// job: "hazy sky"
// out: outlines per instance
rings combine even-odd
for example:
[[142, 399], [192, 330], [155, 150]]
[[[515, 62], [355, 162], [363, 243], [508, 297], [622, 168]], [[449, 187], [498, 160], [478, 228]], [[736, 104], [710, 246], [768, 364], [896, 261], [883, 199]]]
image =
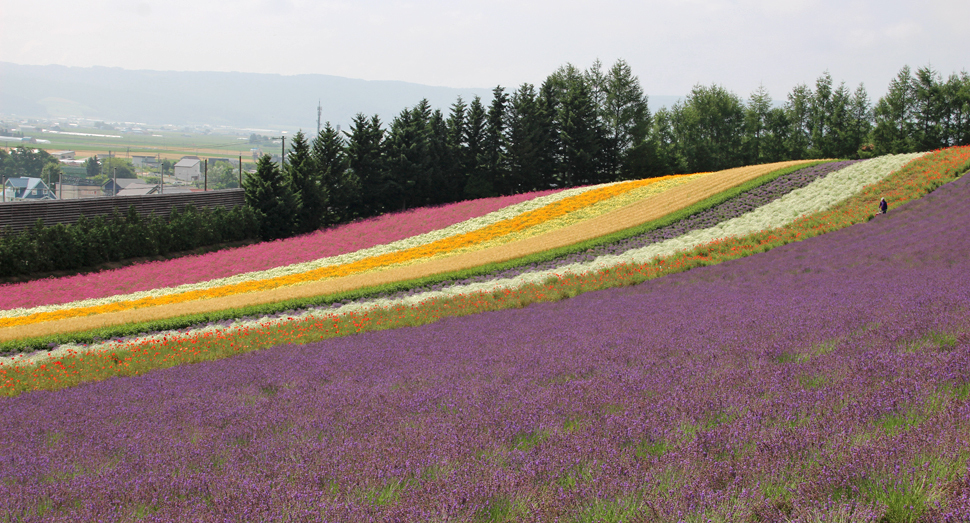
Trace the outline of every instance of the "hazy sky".
[[648, 95], [683, 95], [694, 85], [717, 83], [745, 97], [762, 83], [774, 98], [782, 98], [798, 83], [811, 83], [826, 70], [853, 88], [862, 81], [875, 99], [904, 64], [915, 68], [929, 64], [946, 76], [970, 67], [969, 1], [937, 0], [666, 0], [662, 1], [574, 0], [411, 1], [383, 0], [0, 0], [0, 61], [34, 65], [107, 66], [135, 69], [190, 71], [231, 71], [286, 74], [316, 73], [372, 80], [394, 80], [453, 87], [514, 87], [524, 82], [538, 83], [567, 61], [585, 69], [598, 57], [607, 67], [621, 57], [631, 65]]

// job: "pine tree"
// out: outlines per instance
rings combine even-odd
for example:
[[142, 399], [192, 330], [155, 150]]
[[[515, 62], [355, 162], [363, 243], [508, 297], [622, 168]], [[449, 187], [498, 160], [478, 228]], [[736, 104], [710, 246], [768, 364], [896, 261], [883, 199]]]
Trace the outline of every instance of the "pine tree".
[[349, 163], [345, 150], [345, 143], [339, 133], [331, 125], [329, 121], [313, 141], [311, 154], [315, 167], [321, 178], [321, 185], [326, 190], [328, 197], [328, 205], [325, 215], [325, 225], [347, 222], [352, 219], [359, 203], [360, 191], [360, 184], [356, 174], [349, 169]]
[[450, 201], [457, 201], [464, 198], [464, 188], [467, 183], [469, 174], [466, 167], [467, 147], [466, 137], [468, 132], [467, 125], [467, 107], [460, 95], [452, 106], [447, 122], [447, 142], [453, 164], [446, 185]]
[[751, 94], [745, 109], [745, 132], [743, 142], [745, 164], [756, 164], [767, 163], [765, 143], [767, 139], [769, 125], [768, 121], [771, 109], [771, 98], [762, 84], [758, 89]]
[[354, 119], [352, 128], [348, 138], [347, 152], [351, 169], [357, 176], [360, 181], [360, 188], [361, 202], [359, 216], [372, 216], [385, 211], [385, 196], [388, 190], [388, 183], [383, 154], [384, 142], [383, 144], [384, 132], [377, 114], [368, 120], [364, 115], [359, 113]]
[[539, 101], [534, 86], [530, 84], [523, 84], [512, 96], [508, 112], [507, 149], [510, 185], [513, 193], [529, 192], [543, 188], [542, 165], [542, 156], [547, 138], [542, 123]]
[[426, 205], [431, 191], [430, 182], [431, 164], [428, 120], [430, 116], [430, 107], [427, 100], [423, 100], [411, 110], [405, 109], [393, 120], [386, 145], [386, 163], [388, 172], [389, 188], [386, 204], [393, 210]]
[[479, 96], [475, 96], [470, 105], [468, 113], [465, 137], [466, 146], [462, 160], [462, 165], [468, 177], [464, 189], [465, 197], [470, 199], [496, 196], [495, 188], [484, 169], [484, 152], [487, 114]]
[[257, 173], [244, 179], [243, 186], [247, 205], [252, 208], [259, 222], [259, 236], [265, 241], [291, 236], [295, 230], [295, 225], [297, 206], [293, 193], [285, 177], [269, 155], [265, 155], [257, 162]]
[[618, 60], [602, 80], [605, 93], [599, 106], [604, 129], [603, 150], [603, 166], [605, 181], [613, 181], [623, 178], [646, 176], [655, 171], [649, 164], [650, 159], [655, 153], [652, 146], [647, 143], [650, 126], [651, 116], [648, 105], [648, 98], [644, 94], [638, 78], [632, 73], [632, 69], [624, 60]]
[[291, 148], [287, 156], [287, 162], [285, 169], [289, 183], [293, 191], [297, 207], [296, 218], [297, 232], [312, 232], [326, 224], [326, 212], [328, 205], [328, 196], [326, 188], [322, 183], [322, 177], [312, 157], [310, 147], [303, 132], [299, 131], [293, 138]]
[[559, 107], [558, 118], [562, 149], [561, 180], [566, 187], [604, 181], [598, 166], [602, 133], [598, 124], [596, 108], [593, 104], [588, 87], [582, 78], [569, 82], [563, 101]]
[[506, 137], [505, 130], [506, 126], [508, 97], [501, 86], [493, 88], [493, 97], [488, 114], [483, 151], [483, 169], [486, 177], [490, 182], [496, 193], [501, 194], [511, 194], [511, 185], [508, 180], [506, 157]]
[[808, 157], [808, 153], [811, 143], [811, 129], [810, 124], [812, 100], [814, 96], [811, 90], [804, 83], [794, 87], [788, 98], [785, 106], [786, 118], [789, 124], [788, 137], [786, 148], [792, 160], [804, 159]]
[[429, 203], [434, 204], [448, 203], [460, 200], [462, 196], [461, 187], [453, 183], [459, 178], [458, 174], [459, 170], [456, 155], [456, 149], [452, 147], [450, 127], [443, 114], [440, 110], [435, 110], [432, 114], [428, 124], [429, 134], [429, 150], [431, 171], [430, 173], [431, 185], [429, 197]]

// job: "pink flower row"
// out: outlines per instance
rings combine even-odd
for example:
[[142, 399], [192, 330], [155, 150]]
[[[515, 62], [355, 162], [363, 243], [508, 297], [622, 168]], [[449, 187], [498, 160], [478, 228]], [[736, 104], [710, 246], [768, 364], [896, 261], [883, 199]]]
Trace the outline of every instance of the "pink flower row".
[[262, 243], [200, 255], [134, 265], [118, 269], [55, 279], [47, 279], [0, 286], [0, 310], [56, 304], [194, 283], [315, 260], [385, 244], [447, 227], [524, 201], [554, 193], [557, 189], [538, 192], [460, 202], [437, 207], [421, 208], [372, 218], [288, 239]]

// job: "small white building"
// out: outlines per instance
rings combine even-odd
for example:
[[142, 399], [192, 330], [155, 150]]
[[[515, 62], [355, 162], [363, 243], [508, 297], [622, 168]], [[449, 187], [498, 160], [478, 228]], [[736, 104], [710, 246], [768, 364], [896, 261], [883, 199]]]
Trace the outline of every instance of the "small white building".
[[201, 179], [202, 175], [202, 162], [197, 156], [185, 156], [174, 166], [174, 174], [175, 178], [186, 182], [192, 182]]

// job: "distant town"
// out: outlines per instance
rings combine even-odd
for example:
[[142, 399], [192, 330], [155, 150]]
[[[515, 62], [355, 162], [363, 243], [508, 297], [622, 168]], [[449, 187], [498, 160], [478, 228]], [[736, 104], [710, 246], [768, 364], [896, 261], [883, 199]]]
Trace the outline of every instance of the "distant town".
[[238, 188], [244, 172], [254, 172], [255, 164], [262, 155], [269, 154], [274, 162], [280, 163], [287, 130], [243, 129], [203, 125], [197, 126], [155, 125], [76, 118], [22, 119], [0, 116], [0, 154], [4, 157], [0, 169], [3, 202], [164, 194]]

